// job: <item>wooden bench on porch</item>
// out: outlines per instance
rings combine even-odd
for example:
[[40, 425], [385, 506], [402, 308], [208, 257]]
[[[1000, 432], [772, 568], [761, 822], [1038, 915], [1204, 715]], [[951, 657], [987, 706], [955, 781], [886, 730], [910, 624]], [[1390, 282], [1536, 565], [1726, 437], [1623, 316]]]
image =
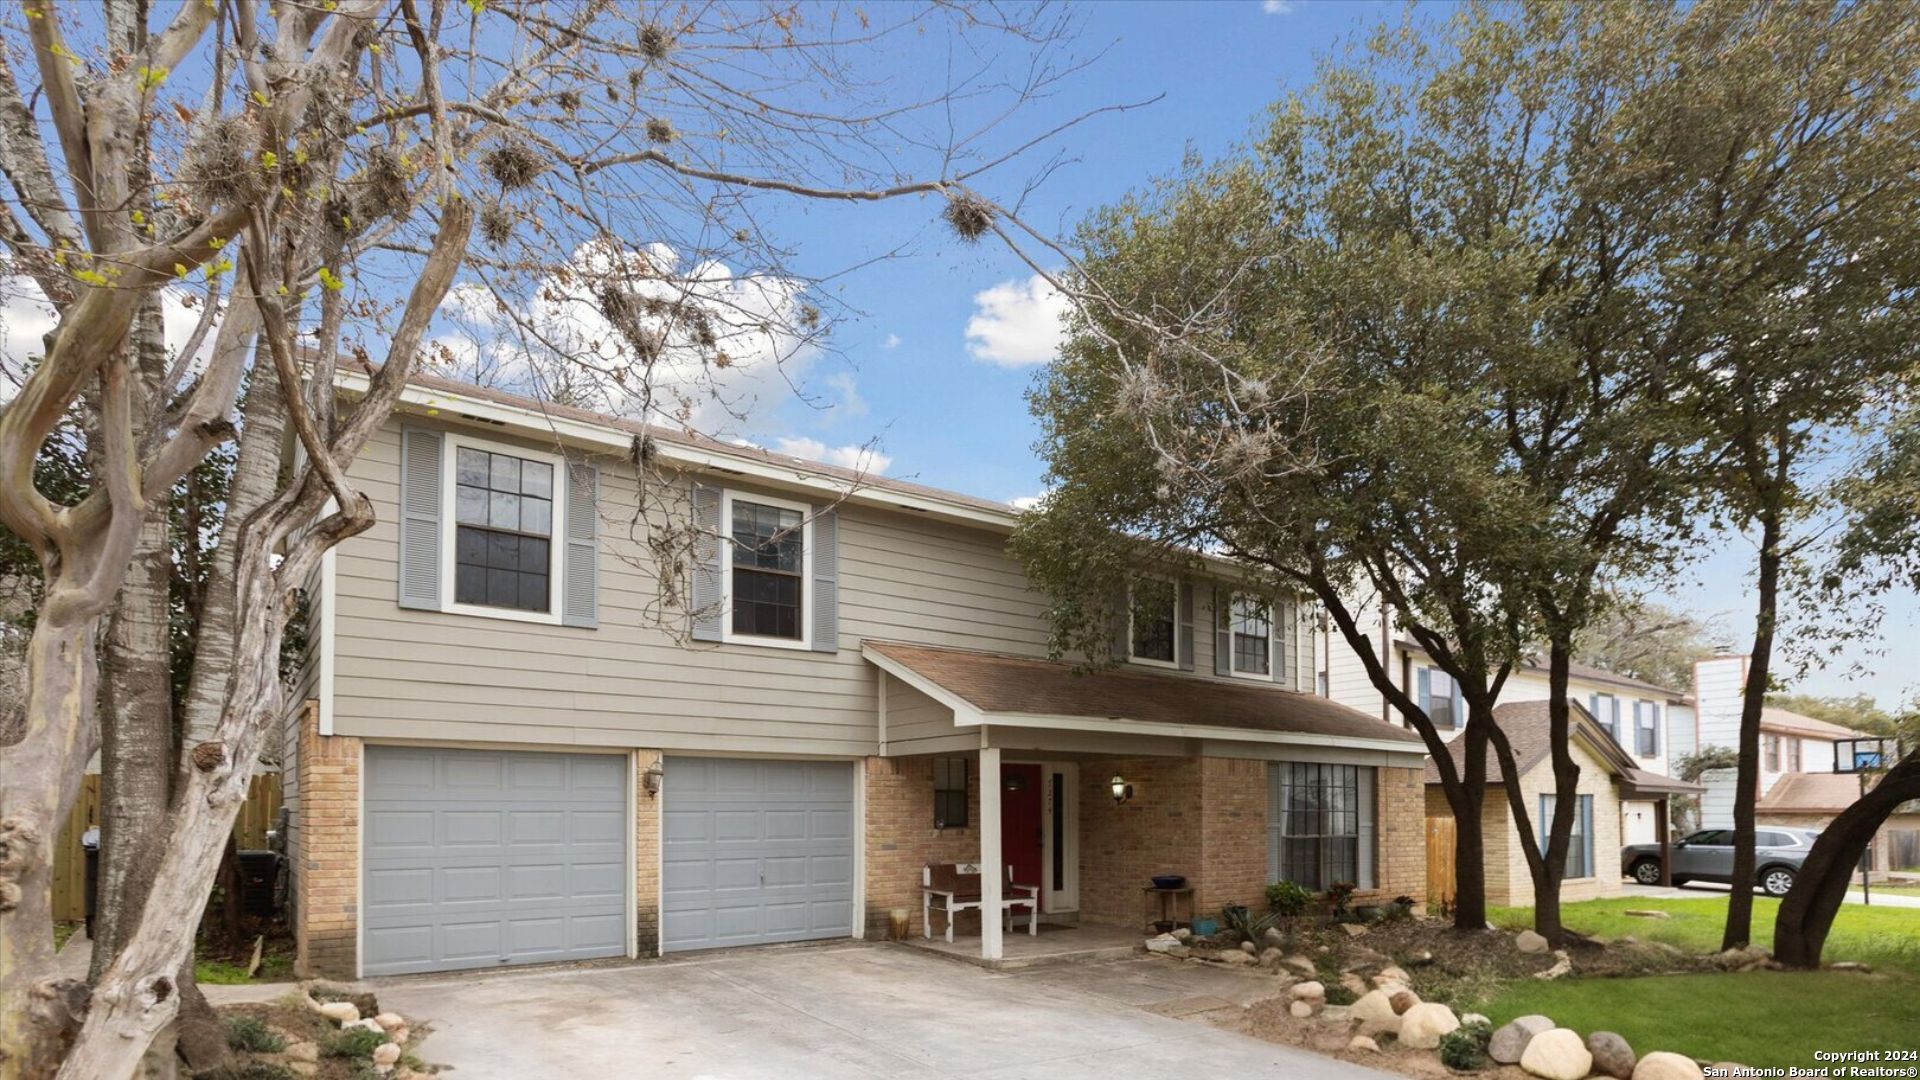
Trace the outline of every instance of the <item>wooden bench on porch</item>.
[[[962, 910], [983, 908], [980, 867], [978, 863], [954, 863], [950, 864], [930, 864], [923, 867], [923, 937], [932, 937], [930, 915], [935, 909], [946, 913], [945, 941], [952, 943], [954, 939], [954, 922], [956, 914]], [[1006, 918], [1008, 932], [1012, 931], [1015, 906], [1026, 906], [1029, 914], [1029, 935], [1037, 935], [1039, 886], [1014, 883], [1012, 865], [1007, 865], [1000, 905]]]

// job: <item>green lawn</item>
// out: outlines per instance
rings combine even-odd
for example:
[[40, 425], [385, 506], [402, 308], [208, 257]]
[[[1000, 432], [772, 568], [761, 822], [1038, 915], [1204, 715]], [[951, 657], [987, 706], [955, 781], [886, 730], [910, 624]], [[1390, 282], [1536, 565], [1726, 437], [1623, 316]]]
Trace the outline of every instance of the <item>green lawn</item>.
[[[1759, 1066], [1813, 1066], [1816, 1049], [1913, 1049], [1920, 1026], [1920, 909], [1864, 908], [1845, 904], [1824, 950], [1827, 961], [1858, 960], [1874, 965], [1875, 975], [1840, 972], [1754, 972], [1581, 979], [1514, 981], [1494, 993], [1480, 1008], [1497, 1026], [1523, 1014], [1539, 1013], [1584, 1034], [1600, 1029], [1620, 1032], [1640, 1053], [1663, 1048], [1703, 1059]], [[1604, 939], [1630, 934], [1700, 953], [1718, 950], [1727, 900], [1723, 897], [1679, 900], [1633, 898], [1567, 904], [1564, 917], [1568, 927]], [[1778, 901], [1755, 899], [1756, 943], [1769, 946]], [[1516, 929], [1530, 924], [1530, 909], [1498, 909], [1493, 918], [1497, 924]], [[1625, 916], [1626, 909], [1662, 909], [1672, 916], [1664, 920]]]

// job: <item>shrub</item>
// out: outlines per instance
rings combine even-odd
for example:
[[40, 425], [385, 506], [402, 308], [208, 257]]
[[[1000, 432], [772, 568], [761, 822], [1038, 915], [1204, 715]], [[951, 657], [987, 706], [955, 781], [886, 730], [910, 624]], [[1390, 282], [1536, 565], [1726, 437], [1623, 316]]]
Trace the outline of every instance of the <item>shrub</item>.
[[1397, 897], [1380, 911], [1380, 919], [1384, 922], [1395, 923], [1405, 921], [1411, 918], [1414, 902], [1411, 897], [1403, 895]]
[[388, 1041], [385, 1032], [356, 1027], [344, 1029], [328, 1037], [320, 1047], [322, 1056], [359, 1059], [369, 1059], [376, 1048]]
[[228, 1046], [233, 1050], [257, 1053], [278, 1053], [286, 1048], [286, 1039], [272, 1029], [261, 1019], [254, 1016], [240, 1015], [228, 1018], [226, 1022]]
[[1244, 905], [1230, 905], [1222, 909], [1222, 919], [1224, 926], [1242, 939], [1258, 943], [1266, 930], [1274, 924], [1276, 916], [1272, 913], [1254, 917]]
[[1307, 910], [1313, 896], [1310, 890], [1294, 882], [1282, 880], [1269, 885], [1266, 889], [1266, 897], [1271, 911], [1274, 915], [1284, 917], [1294, 917], [1304, 914]]
[[1439, 1057], [1444, 1065], [1458, 1071], [1471, 1071], [1483, 1068], [1487, 1061], [1486, 1053], [1492, 1032], [1491, 1026], [1483, 1021], [1476, 1020], [1459, 1027], [1443, 1036], [1438, 1047]]
[[1327, 896], [1331, 902], [1333, 915], [1337, 919], [1342, 919], [1350, 916], [1352, 912], [1351, 904], [1352, 898], [1357, 889], [1357, 884], [1353, 882], [1334, 882], [1327, 887]]

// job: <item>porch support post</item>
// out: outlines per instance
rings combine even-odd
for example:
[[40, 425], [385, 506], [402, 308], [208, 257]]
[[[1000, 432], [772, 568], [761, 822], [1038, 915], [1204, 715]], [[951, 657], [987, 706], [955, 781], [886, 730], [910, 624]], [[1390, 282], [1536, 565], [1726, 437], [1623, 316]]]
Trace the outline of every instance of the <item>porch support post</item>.
[[1002, 807], [1001, 752], [999, 748], [983, 746], [979, 753], [980, 829], [981, 935], [983, 959], [997, 960], [1003, 957], [1003, 896], [1006, 871], [1002, 846]]
[[1660, 856], [1659, 863], [1660, 871], [1659, 884], [1663, 887], [1672, 887], [1670, 807], [1671, 794], [1660, 798], [1655, 804], [1656, 818], [1655, 823], [1660, 845]]

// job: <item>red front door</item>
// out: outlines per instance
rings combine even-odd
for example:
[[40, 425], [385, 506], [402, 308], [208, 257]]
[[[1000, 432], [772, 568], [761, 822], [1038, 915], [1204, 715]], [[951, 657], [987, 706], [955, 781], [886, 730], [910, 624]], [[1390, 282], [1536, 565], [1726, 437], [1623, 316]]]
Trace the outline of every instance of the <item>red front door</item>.
[[1002, 810], [1002, 843], [1004, 860], [1012, 867], [1014, 881], [1019, 884], [1043, 886], [1041, 877], [1043, 846], [1042, 767], [1036, 764], [1004, 764], [1001, 768]]

